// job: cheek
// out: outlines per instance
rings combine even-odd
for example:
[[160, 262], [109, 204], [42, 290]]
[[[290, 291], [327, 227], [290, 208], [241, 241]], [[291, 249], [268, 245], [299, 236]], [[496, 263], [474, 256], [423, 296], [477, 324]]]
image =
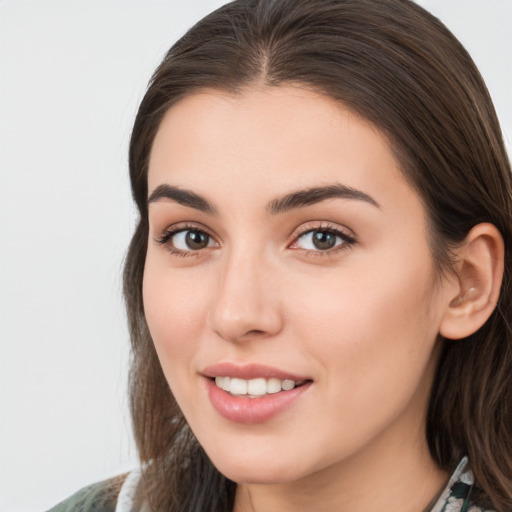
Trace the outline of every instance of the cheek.
[[204, 298], [206, 287], [204, 280], [198, 279], [186, 272], [176, 273], [171, 272], [162, 265], [153, 264], [150, 260], [146, 265], [143, 284], [143, 297], [145, 314], [147, 322], [155, 347], [168, 381], [189, 370], [190, 361], [197, 348], [205, 323], [199, 320], [203, 318]]
[[294, 338], [300, 340], [309, 359], [320, 364], [317, 402], [323, 409], [315, 415], [323, 420], [316, 428], [325, 430], [325, 439], [344, 439], [340, 449], [350, 450], [364, 443], [404, 414], [409, 414], [410, 424], [414, 426], [414, 418], [422, 418], [435, 365], [434, 349], [437, 329], [433, 326], [429, 305], [432, 283], [430, 273], [424, 270], [430, 267], [419, 265], [409, 270], [391, 271], [389, 267], [387, 273], [374, 272], [366, 265], [337, 280], [338, 284], [326, 280], [323, 286], [314, 288], [314, 292], [307, 286], [293, 297], [301, 297], [300, 303], [295, 303], [297, 324]]
[[431, 308], [433, 280], [430, 261], [424, 255], [420, 258], [397, 261], [396, 252], [389, 262], [383, 257], [378, 264], [371, 265], [363, 259], [360, 264], [351, 266], [350, 271], [341, 269], [337, 276], [327, 275], [321, 280], [301, 280], [300, 288], [292, 294], [295, 299], [293, 306], [297, 320], [294, 335], [301, 339], [313, 358], [320, 360], [331, 385], [351, 390], [349, 399], [353, 398], [355, 403], [368, 403], [368, 394], [382, 395], [393, 386], [405, 389], [420, 378], [429, 362], [437, 336], [437, 321], [434, 315], [435, 308]]
[[389, 266], [381, 270], [380, 266], [372, 267], [363, 263], [340, 271], [326, 273], [321, 278], [317, 275], [297, 280], [287, 306], [298, 314], [303, 314], [303, 322], [320, 335], [337, 336], [348, 341], [347, 338], [359, 338], [366, 332], [379, 332], [383, 335], [390, 330], [396, 332], [408, 327], [414, 328], [420, 318], [428, 321], [429, 304], [431, 300], [433, 281], [427, 262], [423, 265], [398, 266], [394, 269]]

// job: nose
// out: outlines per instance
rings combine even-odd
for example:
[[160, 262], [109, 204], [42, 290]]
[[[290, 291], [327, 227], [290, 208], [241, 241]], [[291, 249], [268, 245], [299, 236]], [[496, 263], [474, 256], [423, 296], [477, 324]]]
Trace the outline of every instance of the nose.
[[218, 278], [217, 294], [213, 302], [211, 316], [212, 326], [216, 334], [225, 340], [236, 343], [256, 339], [266, 339], [276, 335], [282, 329], [283, 319], [279, 302], [277, 298], [276, 271], [269, 262], [265, 262], [264, 258], [246, 254], [233, 254], [226, 260]]

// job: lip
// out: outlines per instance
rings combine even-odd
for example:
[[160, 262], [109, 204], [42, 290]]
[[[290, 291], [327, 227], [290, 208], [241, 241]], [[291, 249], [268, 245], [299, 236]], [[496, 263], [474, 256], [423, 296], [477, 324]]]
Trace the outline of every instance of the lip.
[[228, 376], [248, 380], [256, 378], [276, 378], [280, 380], [286, 380], [303, 381], [312, 380], [310, 377], [293, 374], [277, 368], [259, 364], [253, 364], [239, 365], [229, 362], [225, 362], [206, 367], [201, 373], [205, 376], [211, 378], [219, 376]]
[[[202, 372], [210, 401], [217, 412], [224, 418], [232, 422], [249, 425], [263, 423], [270, 420], [295, 404], [307, 391], [313, 383], [311, 379], [268, 366], [256, 364], [244, 365], [235, 365], [231, 363], [221, 363], [205, 368]], [[212, 379], [216, 376], [227, 376], [249, 380], [257, 377], [270, 378], [276, 378], [282, 380], [306, 381], [303, 384], [289, 391], [283, 391], [273, 394], [268, 394], [260, 397], [250, 398], [234, 396], [218, 387]]]

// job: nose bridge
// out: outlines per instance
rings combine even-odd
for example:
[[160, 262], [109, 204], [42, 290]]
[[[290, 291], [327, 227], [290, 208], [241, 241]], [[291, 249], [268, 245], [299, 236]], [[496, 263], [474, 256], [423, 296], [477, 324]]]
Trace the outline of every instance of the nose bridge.
[[212, 308], [213, 329], [223, 338], [232, 341], [240, 341], [247, 338], [269, 336], [279, 331], [280, 327], [280, 319], [279, 308], [273, 292], [273, 266], [263, 250], [257, 249], [249, 244], [234, 247], [226, 255], [218, 278], [217, 293]]

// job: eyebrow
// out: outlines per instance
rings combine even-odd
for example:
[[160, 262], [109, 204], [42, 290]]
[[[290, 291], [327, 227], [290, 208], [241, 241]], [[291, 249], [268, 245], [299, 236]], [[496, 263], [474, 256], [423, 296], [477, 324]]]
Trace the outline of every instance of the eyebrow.
[[218, 211], [213, 204], [203, 197], [191, 191], [182, 189], [166, 184], [162, 184], [155, 188], [148, 199], [146, 204], [157, 202], [163, 199], [169, 199], [181, 205], [195, 209], [205, 213], [216, 215]]
[[[369, 195], [357, 189], [340, 184], [336, 184], [326, 186], [309, 188], [290, 193], [283, 196], [270, 202], [267, 207], [267, 211], [274, 215], [298, 208], [308, 206], [330, 199], [337, 198], [362, 201], [370, 204], [375, 207], [380, 208], [379, 203]], [[191, 191], [166, 184], [162, 184], [155, 188], [148, 199], [146, 204], [157, 202], [163, 199], [169, 199], [181, 205], [195, 209], [205, 213], [217, 215], [219, 210], [209, 201], [205, 198]]]
[[294, 192], [272, 201], [268, 205], [267, 210], [273, 214], [277, 214], [285, 212], [292, 209], [308, 206], [330, 199], [337, 198], [352, 200], [364, 201], [377, 208], [381, 208], [377, 201], [367, 194], [357, 189], [340, 184], [334, 184], [321, 187], [314, 187]]

